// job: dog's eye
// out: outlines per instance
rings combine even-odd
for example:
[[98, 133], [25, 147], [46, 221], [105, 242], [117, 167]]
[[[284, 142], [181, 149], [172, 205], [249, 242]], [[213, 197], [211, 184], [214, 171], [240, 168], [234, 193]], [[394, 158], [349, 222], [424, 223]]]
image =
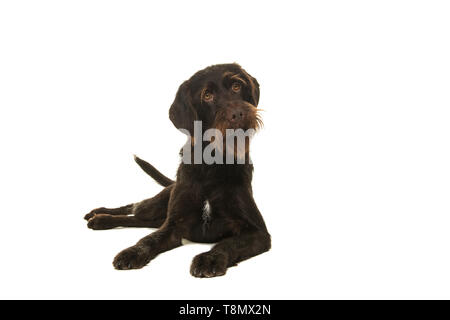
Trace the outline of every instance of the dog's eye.
[[203, 95], [203, 99], [206, 101], [208, 101], [208, 102], [213, 100], [213, 94], [210, 92], [206, 90]]
[[231, 85], [233, 86], [231, 87], [234, 92], [239, 92], [241, 89], [241, 84], [239, 82], [235, 82]]

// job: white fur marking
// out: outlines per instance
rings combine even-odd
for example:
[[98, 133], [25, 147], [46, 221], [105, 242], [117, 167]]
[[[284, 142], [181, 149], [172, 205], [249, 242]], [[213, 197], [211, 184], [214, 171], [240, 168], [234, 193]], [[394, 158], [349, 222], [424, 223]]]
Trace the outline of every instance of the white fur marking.
[[204, 203], [202, 217], [204, 221], [208, 221], [211, 217], [211, 209], [210, 204], [208, 200], [205, 200]]
[[205, 235], [207, 231], [211, 217], [211, 209], [210, 204], [208, 200], [205, 200], [204, 203], [202, 215], [203, 222], [202, 229], [203, 235]]

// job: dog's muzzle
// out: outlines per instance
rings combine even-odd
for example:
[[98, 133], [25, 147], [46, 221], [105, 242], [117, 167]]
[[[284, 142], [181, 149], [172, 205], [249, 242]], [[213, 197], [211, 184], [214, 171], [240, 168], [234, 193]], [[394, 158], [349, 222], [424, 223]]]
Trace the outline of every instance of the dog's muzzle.
[[260, 118], [258, 116], [257, 108], [249, 103], [245, 102], [228, 102], [216, 115], [214, 128], [215, 127], [223, 132], [227, 129], [245, 129], [243, 130], [252, 129], [259, 129], [261, 122]]

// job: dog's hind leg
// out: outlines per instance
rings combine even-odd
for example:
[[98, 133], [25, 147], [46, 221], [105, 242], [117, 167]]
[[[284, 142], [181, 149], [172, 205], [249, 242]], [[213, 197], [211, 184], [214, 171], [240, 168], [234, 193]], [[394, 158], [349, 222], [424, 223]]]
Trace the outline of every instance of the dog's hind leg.
[[107, 208], [103, 207], [97, 208], [93, 210], [84, 216], [84, 219], [87, 220], [91, 219], [93, 217], [98, 214], [117, 215], [131, 215], [132, 213], [134, 204], [131, 204], [117, 208]]
[[172, 188], [172, 186], [167, 187], [154, 197], [142, 201], [138, 203], [125, 206], [120, 208], [112, 209], [102, 209], [102, 208], [93, 210], [94, 214], [90, 215], [91, 214], [86, 215], [88, 222], [88, 228], [96, 230], [103, 230], [118, 227], [147, 227], [156, 228], [162, 225], [167, 215], [167, 208]]
[[105, 230], [114, 228], [119, 227], [138, 227], [157, 228], [161, 226], [164, 220], [141, 220], [133, 216], [118, 215], [98, 214], [91, 218], [88, 222], [88, 228], [95, 230]]

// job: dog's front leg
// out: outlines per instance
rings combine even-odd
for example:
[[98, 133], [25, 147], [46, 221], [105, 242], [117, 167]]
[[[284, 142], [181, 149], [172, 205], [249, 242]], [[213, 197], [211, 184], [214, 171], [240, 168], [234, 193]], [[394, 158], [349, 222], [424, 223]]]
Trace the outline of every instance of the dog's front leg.
[[178, 236], [174, 228], [164, 224], [160, 229], [142, 239], [133, 246], [126, 249], [117, 254], [113, 262], [114, 267], [119, 270], [138, 269], [143, 267], [159, 254], [177, 247], [181, 245], [181, 237]]
[[113, 262], [114, 267], [119, 270], [136, 269], [143, 267], [159, 254], [177, 247], [181, 245], [181, 240], [183, 236], [187, 231], [197, 220], [197, 213], [201, 212], [200, 202], [195, 200], [195, 193], [192, 189], [184, 186], [176, 185], [171, 192], [168, 206], [166, 219], [161, 228], [148, 236], [143, 238], [135, 245], [120, 252], [115, 258]]
[[210, 251], [197, 255], [193, 260], [190, 271], [193, 276], [198, 277], [212, 277], [224, 275], [226, 272], [227, 268], [235, 265], [239, 262], [269, 250], [271, 246], [271, 242], [270, 235], [265, 231], [253, 231], [225, 239], [214, 246]]

